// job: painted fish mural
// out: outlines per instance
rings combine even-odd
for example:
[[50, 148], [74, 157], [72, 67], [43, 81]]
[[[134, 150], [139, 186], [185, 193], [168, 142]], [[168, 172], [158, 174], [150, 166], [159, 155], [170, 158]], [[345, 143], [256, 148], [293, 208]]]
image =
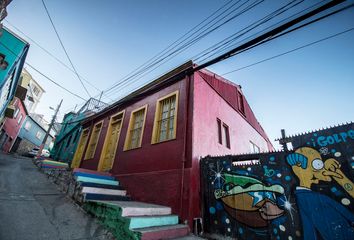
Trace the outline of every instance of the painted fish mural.
[[228, 214], [240, 222], [248, 225], [252, 227], [266, 227], [270, 221], [284, 214], [284, 210], [278, 207], [276, 203], [276, 194], [283, 194], [284, 190], [282, 186], [276, 184], [269, 186], [264, 185], [261, 181], [251, 177], [238, 175], [224, 174], [223, 176], [225, 180], [224, 189], [217, 189], [214, 193], [216, 199], [220, 199], [223, 203], [224, 207]]

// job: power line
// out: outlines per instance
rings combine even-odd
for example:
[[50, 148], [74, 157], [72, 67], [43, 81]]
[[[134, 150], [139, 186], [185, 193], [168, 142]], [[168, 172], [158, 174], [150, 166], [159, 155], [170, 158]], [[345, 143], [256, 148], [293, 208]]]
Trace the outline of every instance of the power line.
[[61, 45], [71, 65], [71, 66], [80, 82], [84, 89], [88, 95], [90, 98], [91, 96], [84, 84], [76, 70], [76, 69], [73, 64], [66, 50], [57, 30], [51, 17], [44, 1], [45, 0], [42, 0], [43, 5], [48, 16], [52, 26]]
[[28, 66], [35, 71], [57, 86], [66, 91], [74, 96], [76, 96], [76, 97], [81, 99], [85, 101], [87, 101], [87, 100], [80, 96], [75, 93], [74, 93], [61, 85], [43, 73], [36, 68], [31, 65], [30, 63], [26, 62], [27, 67]]
[[[109, 89], [106, 93], [111, 92], [120, 85], [123, 85], [118, 89], [114, 91], [117, 92], [123, 88], [124, 87], [137, 81], [151, 72], [180, 53], [188, 48], [207, 35], [219, 28], [223, 25], [229, 22], [244, 13], [250, 10], [259, 4], [263, 2], [263, 0], [256, 0], [245, 8], [239, 12], [238, 12], [220, 24], [216, 26], [215, 25], [216, 23], [204, 30], [195, 37], [188, 42], [183, 45], [179, 48], [171, 53], [170, 53], [165, 57], [156, 61], [152, 64], [150, 64], [149, 68], [145, 68], [148, 70], [151, 69], [151, 70], [131, 82], [126, 82], [132, 78], [129, 78], [125, 79], [117, 83], [113, 88]], [[159, 64], [159, 65], [152, 69], [151, 68], [163, 60], [165, 60], [165, 61]], [[218, 20], [218, 22], [223, 19], [225, 18], [225, 15], [222, 19]], [[215, 27], [210, 30], [211, 26], [215, 26]], [[241, 6], [245, 4], [245, 3], [241, 5]], [[232, 11], [234, 12], [236, 9]]]
[[[270, 21], [276, 17], [286, 12], [304, 2], [304, 0], [299, 1], [294, 0], [281, 7], [264, 17], [233, 34], [219, 42], [204, 50], [198, 54], [192, 57], [191, 59], [196, 62], [203, 57], [206, 57], [199, 61], [203, 62], [206, 59], [224, 50], [225, 49], [229, 48], [232, 43], [244, 35], [264, 24]], [[250, 37], [255, 36], [261, 32], [264, 32], [265, 30], [275, 26], [280, 23], [294, 16], [294, 15], [286, 18], [271, 26], [266, 28], [261, 31], [246, 38], [247, 39], [252, 38]], [[297, 13], [296, 15], [308, 9], [308, 8]], [[318, 4], [318, 3], [310, 7], [311, 8]]]
[[[50, 81], [57, 86], [61, 88], [74, 96], [75, 96], [81, 99], [87, 101], [84, 98], [74, 93], [66, 88], [62, 86], [58, 83], [43, 73], [26, 61], [25, 64], [38, 73]], [[18, 57], [16, 53], [14, 53], [12, 49], [11, 49], [1, 42], [0, 41], [0, 45], [1, 45], [5, 48], [12, 54], [16, 57]]]
[[[221, 10], [230, 4], [233, 0], [231, 0], [219, 8], [206, 18], [187, 32], [184, 34], [161, 51], [152, 57], [144, 63], [134, 70], [132, 71], [121, 79], [122, 80], [112, 85], [108, 90], [113, 88], [117, 85], [122, 81], [126, 79], [129, 79], [146, 70], [146, 65], [150, 64], [158, 59], [162, 56], [163, 56], [171, 50], [171, 48], [173, 49], [181, 43], [184, 38], [187, 39], [195, 33], [195, 29], [202, 25], [204, 25], [197, 30], [198, 31], [207, 25], [210, 21], [206, 23], [205, 22], [207, 21]], [[240, 1], [237, 1], [237, 2], [230, 6], [229, 9], [231, 8]], [[225, 13], [225, 10], [221, 13], [221, 14]], [[214, 17], [211, 21], [215, 20], [215, 18]], [[144, 66], [145, 68], [141, 70]], [[221, 15], [219, 13], [219, 15], [217, 17]], [[184, 37], [189, 36], [186, 38]], [[192, 33], [192, 35], [189, 34]]]
[[336, 1], [331, 1], [317, 8], [298, 17], [259, 36], [231, 50], [213, 59], [194, 68], [194, 72], [219, 62], [227, 59], [239, 53], [250, 49], [265, 43], [272, 40], [276, 38], [284, 35], [301, 28], [309, 24], [323, 19], [334, 14], [342, 11], [348, 9], [348, 6], [334, 12], [327, 14], [326, 16], [320, 17], [316, 19], [302, 25], [294, 28], [285, 32], [284, 31], [300, 23], [305, 20], [314, 16], [339, 4], [344, 2], [346, 0], [340, 0]]
[[[75, 74], [75, 71], [70, 67], [53, 54], [42, 46], [36, 41], [29, 36], [29, 35], [25, 33], [13, 24], [6, 19], [4, 21], [13, 28], [24, 36], [30, 41], [40, 48], [42, 50], [54, 59], [59, 63], [69, 70], [73, 73]], [[98, 88], [87, 80], [82, 76], [80, 74], [81, 79], [94, 88], [98, 91], [101, 92], [102, 90]]]
[[[267, 16], [251, 24], [247, 27], [245, 29], [249, 28], [253, 25], [262, 20], [265, 19], [263, 22], [258, 23], [257, 27], [258, 26], [268, 21], [282, 13], [296, 6], [302, 2], [304, 2], [302, 0], [297, 3], [296, 2], [293, 6], [292, 4], [298, 0], [294, 0], [289, 3], [288, 3], [284, 6], [271, 13]], [[154, 68], [149, 71], [145, 74], [136, 79], [131, 81], [132, 82], [126, 82], [116, 91], [118, 91], [124, 87], [136, 82], [143, 77], [154, 70], [160, 66], [164, 63], [168, 61], [169, 60], [166, 60]], [[248, 6], [240, 12], [233, 16], [233, 18], [236, 16], [238, 16], [243, 13], [249, 10], [261, 2], [255, 2]], [[199, 39], [193, 39], [190, 41], [195, 41]], [[171, 56], [173, 57], [178, 54], [178, 53]], [[225, 21], [227, 22], [230, 20], [229, 19]], [[212, 31], [216, 29], [213, 29], [209, 31]], [[182, 49], [183, 52], [186, 49]], [[225, 24], [225, 22], [221, 23], [224, 24]], [[252, 30], [251, 28], [249, 31]], [[205, 33], [208, 34], [208, 33], [209, 32]], [[218, 27], [221, 25], [217, 26]]]
[[221, 76], [224, 76], [229, 74], [235, 72], [248, 68], [273, 59], [277, 58], [282, 56], [296, 51], [313, 45], [321, 42], [338, 36], [349, 32], [354, 30], [354, 27], [338, 33], [337, 33], [321, 39], [317, 40], [301, 46], [287, 51], [270, 57], [259, 61], [231, 71], [221, 74]]

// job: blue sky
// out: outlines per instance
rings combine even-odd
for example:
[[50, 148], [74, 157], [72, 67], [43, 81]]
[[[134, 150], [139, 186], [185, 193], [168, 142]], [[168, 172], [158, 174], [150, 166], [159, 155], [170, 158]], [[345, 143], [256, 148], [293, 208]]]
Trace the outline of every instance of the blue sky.
[[[215, 11], [228, 1], [206, 1], [168, 0], [134, 1], [106, 0], [102, 1], [86, 0], [64, 1], [45, 0], [46, 4], [64, 44], [79, 74], [98, 89], [105, 90], [174, 41]], [[272, 140], [280, 136], [280, 129], [285, 128], [288, 134], [293, 134], [354, 120], [353, 102], [354, 76], [354, 30], [334, 38], [266, 62], [223, 76], [242, 86], [243, 91], [259, 121]], [[224, 61], [209, 67], [211, 71], [221, 75], [225, 73], [317, 40], [354, 27], [354, 8], [341, 13]], [[188, 60], [198, 53], [263, 16], [286, 2], [266, 0], [253, 9], [225, 25], [138, 81], [109, 95], [110, 99], [104, 97], [103, 101], [108, 102], [121, 96]], [[40, 0], [14, 0], [8, 7], [8, 16], [6, 20], [21, 30], [69, 66], [69, 64], [51, 25]], [[75, 75], [52, 58], [29, 40], [31, 45], [27, 61], [60, 84], [83, 97], [88, 97]], [[53, 113], [48, 106], [56, 106], [62, 97], [64, 100], [58, 120], [69, 110], [74, 108], [76, 104], [83, 104], [81, 100], [59, 89], [47, 80], [27, 67], [30, 72], [46, 91], [36, 112], [45, 114], [48, 121]], [[292, 11], [296, 12], [319, 1], [306, 0]], [[97, 96], [100, 92], [91, 86], [86, 85], [90, 93]], [[5, 21], [4, 25], [26, 38]], [[273, 23], [290, 15], [290, 12], [275, 19]]]

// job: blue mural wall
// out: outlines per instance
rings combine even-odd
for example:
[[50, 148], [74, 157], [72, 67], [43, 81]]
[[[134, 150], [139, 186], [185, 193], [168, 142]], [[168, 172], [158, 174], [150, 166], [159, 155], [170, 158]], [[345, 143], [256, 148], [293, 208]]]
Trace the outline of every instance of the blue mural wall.
[[354, 157], [354, 127], [352, 123], [346, 125], [288, 138], [294, 147], [293, 151], [218, 157], [206, 157], [201, 162], [201, 169], [203, 196], [203, 219], [205, 232], [231, 238], [246, 239], [354, 239], [354, 188], [353, 179]]

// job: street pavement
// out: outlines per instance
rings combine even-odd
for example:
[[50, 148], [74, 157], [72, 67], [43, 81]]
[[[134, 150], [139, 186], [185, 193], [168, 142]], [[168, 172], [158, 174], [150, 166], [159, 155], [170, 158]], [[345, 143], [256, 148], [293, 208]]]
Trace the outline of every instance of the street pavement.
[[57, 186], [49, 181], [46, 176], [37, 169], [29, 158], [17, 157], [0, 153], [0, 240], [85, 240], [102, 240], [111, 238], [106, 236], [106, 230], [95, 221], [95, 219], [88, 215], [77, 206], [73, 202], [57, 189]]

